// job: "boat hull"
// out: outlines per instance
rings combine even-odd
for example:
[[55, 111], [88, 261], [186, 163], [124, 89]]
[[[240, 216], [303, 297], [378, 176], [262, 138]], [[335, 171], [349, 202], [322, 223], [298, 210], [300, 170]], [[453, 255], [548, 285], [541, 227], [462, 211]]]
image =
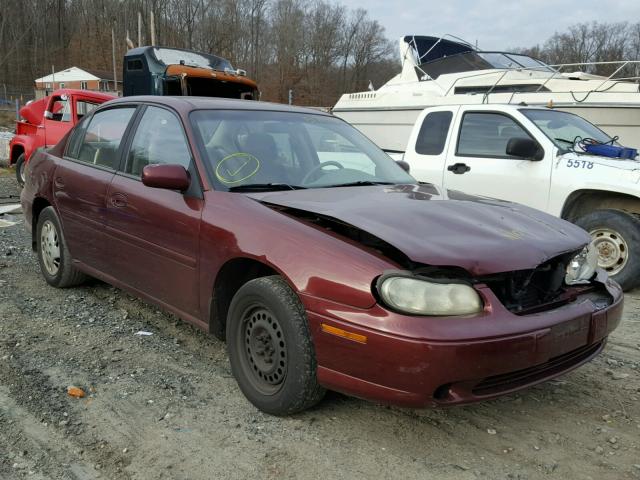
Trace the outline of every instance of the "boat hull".
[[[410, 134], [419, 114], [424, 108], [444, 105], [444, 102], [408, 107], [374, 107], [352, 108], [335, 108], [333, 113], [354, 126], [377, 144], [381, 149], [396, 151], [404, 151], [408, 142]], [[620, 144], [630, 147], [640, 149], [640, 105], [584, 104], [554, 104], [554, 108], [579, 115], [600, 128], [611, 136], [618, 136]], [[530, 102], [530, 106], [543, 106], [547, 103], [536, 103]]]

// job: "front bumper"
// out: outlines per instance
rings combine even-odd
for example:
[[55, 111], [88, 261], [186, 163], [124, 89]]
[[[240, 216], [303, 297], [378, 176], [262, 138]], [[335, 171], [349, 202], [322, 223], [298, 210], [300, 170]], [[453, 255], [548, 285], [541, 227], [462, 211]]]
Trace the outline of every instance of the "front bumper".
[[[468, 318], [435, 318], [407, 316], [391, 312], [378, 305], [368, 310], [360, 310], [313, 297], [302, 296], [314, 340], [318, 365], [318, 380], [325, 387], [354, 396], [396, 405], [416, 407], [462, 404], [496, 397], [539, 383], [576, 368], [597, 355], [602, 349], [609, 333], [617, 327], [622, 315], [623, 293], [617, 284], [600, 276], [601, 287], [598, 294], [586, 294], [561, 307], [536, 314], [518, 316], [505, 309], [488, 287], [478, 287], [486, 306], [484, 314]], [[328, 333], [323, 325], [354, 333], [359, 342]], [[603, 298], [608, 305], [603, 307]]]

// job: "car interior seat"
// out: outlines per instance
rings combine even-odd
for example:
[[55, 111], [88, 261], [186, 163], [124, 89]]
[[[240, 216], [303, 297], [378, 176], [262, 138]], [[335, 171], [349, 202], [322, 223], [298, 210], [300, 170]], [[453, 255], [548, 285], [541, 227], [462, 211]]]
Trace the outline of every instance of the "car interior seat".
[[266, 133], [259, 132], [243, 135], [237, 139], [243, 151], [252, 155], [258, 159], [260, 166], [256, 175], [256, 182], [264, 183], [273, 182], [289, 182], [286, 170], [280, 159], [277, 146], [273, 137]]

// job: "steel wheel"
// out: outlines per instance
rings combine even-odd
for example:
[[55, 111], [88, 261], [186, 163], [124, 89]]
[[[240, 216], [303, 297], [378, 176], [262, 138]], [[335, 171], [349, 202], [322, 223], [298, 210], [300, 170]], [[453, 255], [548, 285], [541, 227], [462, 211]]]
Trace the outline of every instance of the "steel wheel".
[[626, 242], [620, 234], [611, 228], [598, 228], [589, 232], [598, 251], [598, 265], [602, 268], [607, 271], [609, 275], [614, 275], [620, 272], [626, 265], [628, 260], [629, 250]]
[[314, 346], [309, 332], [305, 310], [298, 296], [280, 276], [273, 275], [249, 280], [236, 292], [231, 302], [225, 328], [231, 369], [243, 394], [257, 407], [264, 412], [276, 415], [286, 415], [304, 410], [320, 401], [325, 391], [318, 383], [316, 375], [317, 368]]
[[272, 395], [280, 389], [286, 377], [287, 365], [286, 343], [282, 329], [277, 319], [269, 310], [260, 306], [255, 306], [247, 309], [243, 315], [242, 326], [242, 340], [244, 344], [242, 350], [241, 361], [249, 379], [255, 388], [265, 395]]
[[40, 244], [42, 259], [45, 267], [47, 271], [51, 276], [55, 276], [59, 272], [61, 258], [60, 253], [60, 246], [58, 233], [54, 224], [50, 220], [46, 220], [43, 224], [41, 229]]

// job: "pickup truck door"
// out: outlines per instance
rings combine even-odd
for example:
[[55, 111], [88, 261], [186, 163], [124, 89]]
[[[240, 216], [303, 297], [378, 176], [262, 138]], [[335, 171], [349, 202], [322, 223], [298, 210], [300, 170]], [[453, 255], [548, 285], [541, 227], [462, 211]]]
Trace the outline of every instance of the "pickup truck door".
[[420, 128], [415, 128], [409, 139], [408, 148], [403, 159], [410, 160], [411, 174], [420, 181], [432, 183], [438, 185], [443, 185], [443, 178], [447, 157], [447, 144], [452, 142], [451, 126], [458, 107], [451, 108], [430, 109], [426, 116], [419, 118]]
[[513, 137], [531, 138], [540, 145], [540, 141], [517, 120], [505, 112], [493, 111], [474, 111], [470, 109], [460, 111], [453, 138], [449, 142], [447, 159], [443, 174], [443, 184], [446, 188], [484, 196], [512, 201], [543, 210], [547, 209], [550, 186], [551, 164], [551, 157], [548, 153], [542, 156], [542, 160], [530, 160], [506, 155], [507, 142]]
[[43, 124], [45, 131], [45, 146], [49, 147], [58, 143], [61, 139], [72, 127], [77, 122], [73, 115], [71, 98], [66, 95], [52, 97], [46, 110], [44, 115]]

